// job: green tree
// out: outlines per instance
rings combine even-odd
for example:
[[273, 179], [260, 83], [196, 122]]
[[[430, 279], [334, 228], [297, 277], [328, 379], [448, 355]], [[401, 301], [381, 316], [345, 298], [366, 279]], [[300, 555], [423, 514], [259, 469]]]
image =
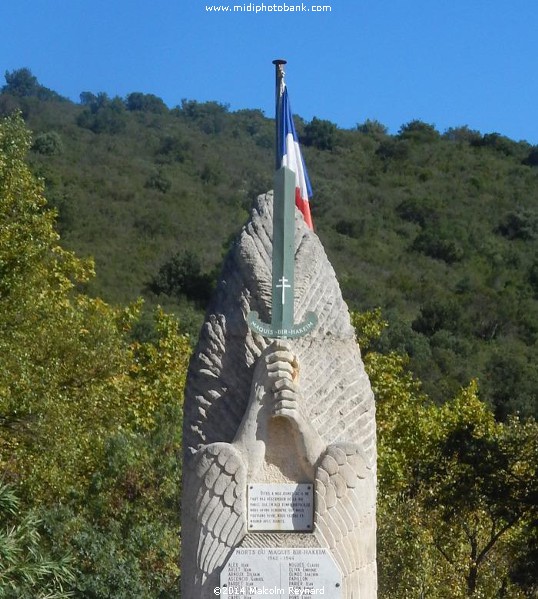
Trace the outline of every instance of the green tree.
[[402, 125], [398, 133], [398, 136], [403, 139], [408, 139], [415, 142], [430, 142], [438, 140], [440, 136], [434, 125], [418, 120], [413, 120], [403, 125]]
[[5, 74], [6, 85], [3, 87], [3, 91], [12, 94], [12, 95], [24, 97], [37, 95], [38, 92], [41, 86], [39, 84], [37, 79], [28, 68], [22, 68], [11, 72], [6, 71]]
[[95, 133], [104, 133], [117, 134], [123, 132], [126, 126], [126, 111], [125, 106], [121, 98], [117, 97], [110, 99], [106, 93], [102, 92], [95, 96], [85, 95], [81, 94], [81, 99], [84, 104], [88, 106], [77, 118], [77, 123], [80, 127], [91, 130]]
[[59, 94], [41, 85], [36, 78], [28, 68], [22, 68], [10, 72], [6, 70], [5, 75], [6, 84], [2, 89], [2, 91], [13, 96], [24, 98], [35, 97], [41, 100], [64, 100]]
[[388, 132], [388, 128], [380, 122], [376, 120], [368, 119], [362, 123], [357, 124], [357, 131], [364, 134], [368, 135], [377, 139], [381, 139], [387, 136]]
[[504, 154], [508, 156], [521, 154], [524, 155], [525, 151], [528, 147], [523, 148], [520, 144], [498, 133], [497, 132], [485, 134], [481, 139], [473, 141], [473, 145], [483, 146]]
[[438, 226], [432, 226], [421, 231], [415, 239], [412, 245], [412, 249], [422, 253], [435, 259], [442, 260], [449, 264], [461, 261], [464, 257], [464, 251], [457, 239], [454, 239], [452, 233]]
[[184, 162], [189, 154], [190, 148], [190, 143], [186, 138], [178, 136], [165, 136], [163, 139], [157, 152], [159, 162]]
[[194, 122], [205, 134], [217, 134], [222, 132], [226, 122], [226, 118], [229, 108], [227, 105], [213, 101], [201, 103], [194, 100], [183, 99], [180, 107], [177, 112], [182, 117], [188, 122]]
[[160, 170], [151, 174], [146, 181], [145, 186], [146, 188], [155, 189], [159, 191], [164, 194], [170, 190], [172, 183]]
[[[54, 213], [46, 208], [42, 186], [33, 176], [24, 160], [32, 141], [20, 117], [13, 116], [0, 123], [0, 354], [0, 478], [16, 484], [22, 507], [38, 509], [43, 521], [43, 540], [60, 556], [71, 552], [77, 579], [69, 584], [75, 591], [95, 597], [172, 597], [177, 590], [179, 571], [178, 515], [180, 467], [181, 398], [190, 351], [189, 339], [179, 333], [177, 320], [160, 312], [156, 313], [156, 339], [149, 343], [132, 342], [129, 329], [136, 320], [140, 305], [118, 310], [81, 292], [82, 285], [92, 274], [92, 264], [61, 248], [54, 226]], [[126, 529], [133, 533], [125, 540]]]
[[163, 264], [148, 286], [151, 291], [157, 295], [162, 294], [178, 298], [182, 295], [202, 305], [206, 304], [209, 300], [213, 289], [213, 282], [211, 276], [202, 272], [202, 267], [198, 256], [188, 250], [187, 252], [178, 252]]
[[479, 141], [482, 137], [479, 131], [470, 129], [467, 125], [457, 127], [451, 127], [447, 129], [443, 135], [443, 137], [451, 141], [456, 142], [467, 143], [471, 143]]
[[407, 198], [400, 203], [396, 208], [396, 212], [401, 218], [414, 223], [423, 227], [430, 223], [434, 222], [438, 219], [438, 215], [435, 210], [435, 203], [430, 199]]
[[129, 111], [139, 111], [157, 114], [163, 114], [167, 112], [167, 107], [162, 99], [152, 94], [146, 94], [139, 92], [133, 92], [126, 97], [126, 106]]
[[2, 122], [0, 133], [0, 292], [0, 352], [4, 357], [0, 366], [0, 388], [1, 440], [11, 451], [1, 454], [0, 467], [23, 477], [28, 485], [33, 480], [42, 490], [44, 495], [57, 493], [89, 467], [88, 456], [81, 457], [93, 444], [91, 419], [81, 420], [82, 414], [93, 414], [104, 427], [113, 412], [113, 403], [106, 397], [107, 378], [123, 359], [122, 348], [116, 341], [119, 328], [124, 327], [134, 313], [111, 310], [103, 302], [74, 293], [74, 282], [83, 283], [92, 275], [92, 264], [78, 259], [58, 245], [58, 236], [54, 229], [55, 213], [46, 210], [41, 184], [35, 180], [25, 162], [25, 155], [30, 146], [30, 137], [19, 117], [11, 117]]
[[538, 146], [533, 146], [530, 151], [527, 157], [524, 161], [524, 164], [526, 164], [530, 166], [538, 166]]
[[533, 210], [520, 210], [510, 211], [503, 216], [502, 220], [497, 229], [499, 233], [511, 240], [517, 239], [528, 240], [535, 239], [538, 235], [538, 213]]
[[63, 153], [63, 144], [60, 136], [56, 131], [51, 131], [37, 136], [32, 146], [32, 150], [40, 154], [49, 155], [57, 155]]
[[321, 150], [332, 150], [335, 146], [337, 142], [337, 128], [335, 124], [327, 120], [319, 119], [315, 117], [305, 126], [303, 143], [308, 146], [313, 146]]
[[[535, 168], [527, 160], [534, 147], [519, 142], [507, 152], [496, 150], [506, 142], [493, 135], [482, 145], [482, 134], [459, 126], [440, 136], [429, 124], [416, 123], [394, 136], [368, 122], [356, 130], [337, 129], [335, 152], [310, 146], [305, 157], [315, 192], [312, 209], [315, 213], [316, 229], [342, 282], [346, 301], [359, 310], [380, 304], [393, 325], [398, 319], [408, 331], [428, 298], [454, 299], [462, 312], [455, 337], [470, 349], [461, 355], [449, 338], [412, 332], [397, 341], [394, 326], [383, 337], [387, 349], [409, 348], [412, 369], [435, 401], [445, 401], [454, 395], [454, 385], [467, 385], [473, 375], [481, 380], [481, 397], [493, 403], [493, 384], [488, 384], [490, 359], [508, 343], [523, 362], [532, 363], [538, 332], [538, 298], [531, 265], [538, 254], [538, 237], [535, 220], [538, 189]], [[65, 150], [62, 155], [34, 152], [28, 157], [35, 172], [45, 179], [48, 201], [59, 210], [63, 241], [82, 255], [93, 255], [99, 267], [97, 276], [88, 283], [89, 292], [120, 304], [136, 299], [171, 248], [195, 251], [207, 269], [219, 268], [222, 246], [244, 223], [253, 198], [271, 188], [271, 157], [274, 145], [272, 120], [258, 111], [231, 111], [217, 103], [185, 102], [181, 108], [158, 115], [127, 110], [122, 98], [124, 127], [113, 140], [106, 134], [95, 136], [76, 126], [78, 116], [97, 131], [102, 127], [89, 108], [99, 104], [96, 94], [82, 93], [82, 104], [41, 101], [37, 96], [15, 96], [7, 92], [0, 94], [0, 113], [8, 113], [19, 105], [37, 136], [53, 131], [60, 132]], [[148, 294], [147, 303], [164, 302], [181, 317], [183, 327], [196, 309], [199, 322], [204, 307]], [[529, 394], [527, 413], [538, 415], [536, 395]], [[308, 123], [296, 117], [296, 124], [303, 134]], [[507, 410], [520, 409], [520, 401], [510, 401]]]
[[[383, 355], [367, 349], [383, 327], [379, 311], [353, 318], [361, 340], [366, 343], [365, 364], [376, 398], [377, 409], [379, 486], [378, 507], [380, 587], [383, 598], [429, 597], [436, 599], [452, 599], [468, 597], [525, 597], [522, 591], [514, 582], [512, 553], [529, 557], [531, 549], [525, 540], [530, 526], [537, 516], [536, 456], [538, 452], [538, 424], [533, 420], [524, 422], [512, 417], [505, 423], [498, 423], [488, 406], [479, 399], [475, 381], [442, 407], [435, 406], [422, 391], [419, 382], [407, 372], [405, 358], [397, 354]], [[526, 572], [525, 559], [520, 558], [522, 572]]]

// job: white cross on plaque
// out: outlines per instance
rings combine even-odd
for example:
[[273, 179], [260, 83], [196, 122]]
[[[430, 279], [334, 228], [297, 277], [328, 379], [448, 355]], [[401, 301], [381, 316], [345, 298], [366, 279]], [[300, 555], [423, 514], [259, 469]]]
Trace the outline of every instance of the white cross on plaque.
[[282, 288], [282, 303], [284, 306], [285, 302], [285, 290], [292, 287], [288, 283], [288, 279], [285, 277], [283, 277], [279, 279], [279, 284], [276, 285], [277, 288]]

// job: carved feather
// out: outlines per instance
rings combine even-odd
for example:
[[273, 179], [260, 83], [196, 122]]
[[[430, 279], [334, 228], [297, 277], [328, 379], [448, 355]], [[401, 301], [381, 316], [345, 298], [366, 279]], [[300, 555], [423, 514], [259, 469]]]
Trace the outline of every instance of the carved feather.
[[334, 556], [344, 577], [344, 598], [349, 598], [362, 587], [375, 588], [375, 545], [365, 545], [365, 540], [370, 539], [375, 525], [375, 472], [367, 466], [364, 454], [359, 445], [344, 443], [329, 446], [317, 469], [315, 485], [316, 491], [315, 533], [322, 545], [328, 547]]
[[246, 532], [245, 506], [246, 468], [240, 453], [231, 445], [226, 443], [214, 443], [205, 447], [198, 452], [192, 463], [193, 468], [190, 473], [186, 473], [184, 481], [184, 508], [183, 513], [186, 518], [183, 524], [183, 562], [182, 577], [197, 597], [205, 597], [204, 589], [214, 583], [209, 579], [214, 571], [224, 565], [232, 550], [242, 539]]

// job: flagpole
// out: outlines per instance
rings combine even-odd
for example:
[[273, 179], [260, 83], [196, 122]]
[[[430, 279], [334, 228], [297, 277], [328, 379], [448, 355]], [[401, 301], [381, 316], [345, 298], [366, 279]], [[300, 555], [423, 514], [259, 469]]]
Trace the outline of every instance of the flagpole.
[[278, 170], [281, 166], [279, 159], [279, 150], [281, 142], [280, 138], [281, 126], [280, 93], [281, 82], [284, 75], [283, 66], [288, 62], [283, 59], [276, 59], [271, 62], [275, 65], [275, 170]]
[[[275, 116], [276, 144], [276, 153], [275, 160], [276, 168], [274, 184], [273, 203], [272, 273], [271, 323], [260, 321], [258, 312], [252, 310], [247, 316], [247, 323], [251, 330], [265, 337], [274, 338], [298, 338], [310, 333], [317, 323], [317, 315], [312, 312], [307, 312], [303, 321], [297, 325], [294, 321], [294, 299], [295, 233], [295, 201], [297, 185], [297, 174], [287, 166], [281, 164], [281, 145], [285, 141], [281, 139], [284, 130], [281, 85], [284, 75], [283, 66], [288, 62], [281, 59], [274, 60], [276, 85], [275, 96], [276, 112]], [[286, 115], [286, 122], [292, 116]]]

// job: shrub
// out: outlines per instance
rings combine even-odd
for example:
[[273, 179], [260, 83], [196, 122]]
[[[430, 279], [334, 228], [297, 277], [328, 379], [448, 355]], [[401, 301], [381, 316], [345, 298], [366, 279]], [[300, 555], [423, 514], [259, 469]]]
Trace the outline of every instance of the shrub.
[[163, 114], [167, 112], [167, 107], [162, 99], [152, 94], [146, 94], [139, 92], [133, 92], [127, 96], [126, 102], [125, 102], [127, 110], [132, 111], [139, 111], [157, 114]]
[[84, 98], [83, 102], [88, 104], [88, 108], [81, 113], [77, 119], [77, 123], [80, 127], [88, 129], [98, 134], [103, 133], [117, 134], [122, 132], [126, 128], [125, 109], [123, 101], [118, 97], [110, 99], [106, 93], [100, 93], [96, 96], [87, 93], [81, 94], [81, 101]]
[[535, 239], [538, 233], [538, 215], [533, 211], [525, 209], [521, 209], [513, 211], [507, 212], [496, 230], [501, 234], [511, 240], [517, 239], [526, 240], [530, 240]]
[[309, 146], [313, 146], [321, 150], [331, 150], [335, 147], [337, 139], [337, 127], [331, 121], [319, 119], [315, 116], [310, 123], [305, 126], [305, 132], [303, 140], [304, 145]]
[[71, 568], [71, 561], [67, 556], [59, 557], [50, 554], [42, 535], [41, 527], [42, 523], [34, 511], [26, 511], [21, 508], [20, 501], [12, 487], [5, 484], [0, 484], [0, 520], [2, 524], [0, 531], [0, 596], [4, 599], [66, 599], [73, 596], [67, 589], [74, 581], [74, 573]]
[[172, 184], [170, 180], [161, 173], [158, 172], [151, 175], [147, 180], [145, 184], [145, 188], [155, 189], [163, 193], [167, 193], [170, 189]]
[[186, 252], [179, 252], [162, 265], [157, 273], [150, 282], [149, 289], [156, 294], [163, 294], [178, 298], [182, 295], [204, 306], [211, 297], [213, 287], [211, 277], [202, 272], [201, 264], [197, 256], [191, 252]]
[[408, 123], [403, 125], [398, 132], [398, 136], [402, 139], [408, 139], [417, 142], [429, 142], [434, 141], [440, 138], [439, 132], [435, 129], [434, 125], [423, 122], [419, 120], [413, 120]]
[[465, 255], [462, 247], [455, 240], [447, 238], [443, 233], [437, 230], [424, 230], [416, 237], [412, 245], [412, 249], [420, 252], [432, 258], [442, 260], [449, 264], [461, 261]]
[[44, 133], [37, 136], [33, 145], [32, 149], [36, 152], [43, 155], [57, 155], [63, 153], [63, 144], [60, 136], [57, 132], [51, 131], [53, 132]]

